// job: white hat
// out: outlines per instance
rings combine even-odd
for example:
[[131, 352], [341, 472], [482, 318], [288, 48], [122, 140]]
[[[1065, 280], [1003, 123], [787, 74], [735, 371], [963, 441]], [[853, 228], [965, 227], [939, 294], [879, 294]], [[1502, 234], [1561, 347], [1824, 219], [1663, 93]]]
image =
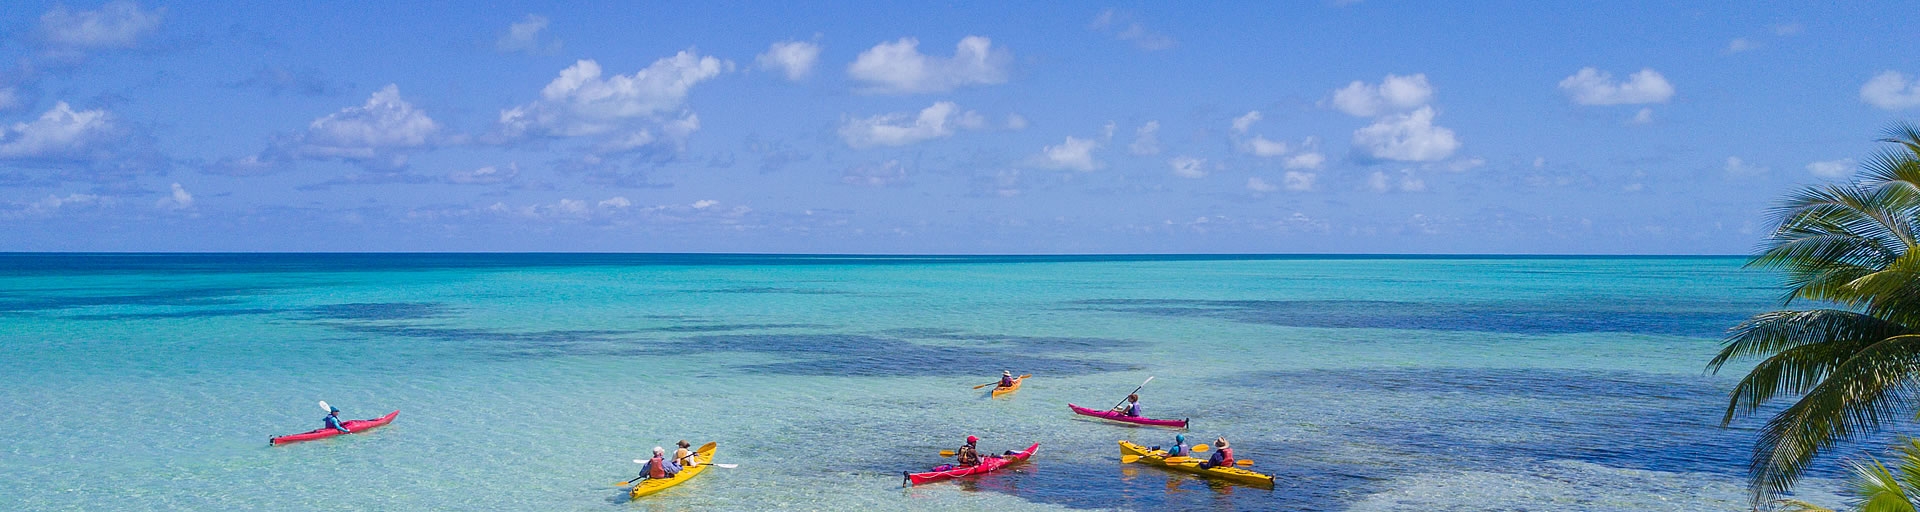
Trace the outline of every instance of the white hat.
[[653, 450], [654, 454], [659, 455], [665, 454], [664, 453], [664, 449], [661, 447], [657, 446], [653, 448]]

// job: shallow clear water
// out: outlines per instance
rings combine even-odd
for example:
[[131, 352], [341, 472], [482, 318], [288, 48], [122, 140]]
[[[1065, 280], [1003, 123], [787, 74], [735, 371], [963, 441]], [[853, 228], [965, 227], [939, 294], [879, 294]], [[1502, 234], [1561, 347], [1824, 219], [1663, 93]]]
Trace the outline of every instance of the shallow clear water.
[[[1701, 374], [1725, 327], [1778, 304], [1773, 278], [1728, 258], [831, 258], [658, 255], [0, 255], [0, 498], [17, 509], [504, 510], [859, 509], [1744, 510], [1742, 474], [1753, 425], [1716, 426], [1733, 375]], [[1233, 487], [1117, 462], [1117, 439], [1164, 445], [1173, 431], [1112, 425], [1070, 415], [1065, 403], [1106, 407], [1151, 375], [1142, 400], [1150, 417], [1192, 417], [1192, 438], [1230, 437], [1239, 455], [1280, 479], [1274, 490]], [[719, 461], [739, 464], [635, 503], [610, 484], [633, 477], [645, 450], [681, 439], [719, 442]], [[992, 451], [1042, 444], [1032, 464], [977, 479], [901, 489], [900, 472], [928, 467], [970, 433]], [[358, 435], [270, 448], [267, 437], [317, 428], [323, 399], [357, 419], [402, 410], [394, 425]], [[992, 400], [972, 388], [1003, 370], [1035, 374], [1014, 397]]]

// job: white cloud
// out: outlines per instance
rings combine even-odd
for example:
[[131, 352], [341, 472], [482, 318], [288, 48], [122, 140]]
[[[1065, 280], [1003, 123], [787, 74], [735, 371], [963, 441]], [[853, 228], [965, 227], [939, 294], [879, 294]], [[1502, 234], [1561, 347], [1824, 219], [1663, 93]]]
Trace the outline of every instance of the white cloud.
[[1836, 159], [1838, 160], [1811, 162], [1805, 168], [1813, 175], [1825, 178], [1842, 178], [1854, 170], [1857, 164], [1855, 160], [1848, 158]]
[[622, 209], [630, 207], [632, 204], [630, 200], [622, 196], [617, 196], [598, 202], [598, 207], [612, 209]]
[[1393, 180], [1386, 172], [1376, 171], [1369, 175], [1367, 186], [1369, 190], [1382, 193], [1397, 189], [1403, 192], [1418, 192], [1426, 190], [1426, 184], [1409, 169], [1403, 169], [1399, 180]]
[[1206, 160], [1207, 159], [1187, 156], [1181, 156], [1170, 159], [1168, 163], [1175, 175], [1185, 178], [1201, 178], [1207, 175], [1205, 168]]
[[1359, 81], [1353, 81], [1347, 86], [1334, 92], [1332, 103], [1339, 110], [1357, 117], [1366, 117], [1416, 108], [1427, 104], [1435, 93], [1424, 74], [1401, 76], [1388, 74], [1379, 85], [1372, 85]]
[[1136, 138], [1128, 147], [1130, 154], [1141, 156], [1149, 156], [1159, 154], [1161, 149], [1157, 136], [1160, 125], [1157, 121], [1148, 121], [1136, 130]]
[[1737, 157], [1730, 156], [1726, 158], [1724, 169], [1727, 174], [1735, 176], [1756, 176], [1765, 174], [1770, 170], [1766, 167], [1747, 164]]
[[1864, 102], [1879, 108], [1889, 110], [1898, 110], [1920, 106], [1920, 79], [1910, 81], [1900, 72], [1889, 70], [1876, 76], [1861, 87], [1859, 95]]
[[955, 55], [950, 58], [935, 57], [922, 54], [917, 50], [918, 40], [911, 37], [877, 45], [861, 53], [848, 68], [849, 75], [856, 80], [868, 83], [865, 92], [899, 94], [949, 91], [962, 86], [1000, 84], [1007, 80], [1007, 64], [1012, 59], [1006, 50], [993, 48], [990, 38], [970, 35], [957, 43]]
[[372, 95], [361, 107], [350, 107], [310, 122], [306, 133], [302, 135], [297, 150], [301, 156], [316, 158], [337, 158], [368, 161], [387, 160], [389, 164], [404, 164], [404, 157], [395, 151], [427, 146], [433, 142], [442, 126], [424, 113], [401, 98], [396, 85], [390, 84]]
[[47, 159], [86, 157], [119, 137], [113, 116], [104, 110], [75, 111], [65, 102], [57, 102], [55, 106], [33, 121], [16, 123], [9, 127], [0, 128], [0, 159]]
[[1288, 158], [1284, 163], [1284, 168], [1289, 169], [1318, 169], [1325, 163], [1325, 156], [1316, 152], [1306, 152]]
[[1631, 74], [1625, 82], [1615, 82], [1611, 74], [1587, 67], [1560, 81], [1559, 86], [1575, 103], [1583, 105], [1604, 105], [1666, 103], [1675, 93], [1675, 88], [1659, 73], [1649, 68]]
[[782, 71], [790, 81], [798, 81], [806, 78], [811, 72], [822, 50], [821, 45], [803, 41], [785, 41], [773, 43], [766, 52], [756, 57], [756, 61], [761, 68]]
[[1084, 139], [1068, 136], [1062, 144], [1046, 146], [1036, 160], [1036, 165], [1045, 168], [1084, 171], [1091, 171], [1100, 167], [1101, 163], [1094, 159], [1092, 152], [1099, 144], [1093, 139]]
[[1288, 152], [1290, 148], [1288, 144], [1284, 142], [1274, 141], [1264, 138], [1264, 136], [1256, 136], [1255, 138], [1247, 142], [1247, 150], [1251, 153], [1257, 156], [1266, 157], [1281, 156]]
[[1424, 107], [1409, 113], [1384, 117], [1373, 124], [1355, 131], [1353, 135], [1353, 146], [1364, 149], [1375, 158], [1403, 161], [1435, 161], [1448, 158], [1460, 145], [1452, 130], [1431, 124], [1436, 112], [1430, 107]]
[[1006, 119], [1005, 125], [1006, 129], [1016, 131], [1023, 130], [1029, 126], [1029, 122], [1027, 118], [1016, 113], [1009, 113]]
[[501, 52], [554, 53], [559, 51], [562, 46], [562, 42], [558, 40], [552, 40], [545, 43], [540, 42], [540, 35], [550, 24], [549, 20], [543, 16], [528, 14], [523, 20], [510, 25], [507, 32], [496, 41], [496, 49]]
[[1445, 170], [1458, 173], [1478, 168], [1485, 165], [1486, 160], [1478, 157], [1452, 161], [1443, 166]]
[[633, 128], [633, 124], [659, 120], [662, 114], [681, 108], [691, 88], [732, 68], [732, 64], [710, 56], [702, 57], [689, 50], [657, 60], [647, 67], [629, 75], [616, 75], [602, 79], [602, 68], [593, 60], [581, 60], [561, 72], [559, 76], [542, 89], [540, 100], [500, 112], [499, 121], [501, 133], [510, 138], [532, 135], [567, 137], [597, 135]]
[[503, 168], [494, 166], [487, 166], [471, 170], [451, 172], [446, 175], [446, 182], [454, 184], [466, 184], [483, 185], [503, 183], [513, 180], [518, 174], [517, 163], [510, 163]]
[[878, 146], [901, 146], [953, 135], [956, 127], [975, 129], [984, 127], [984, 121], [978, 114], [971, 111], [962, 112], [953, 102], [941, 101], [921, 110], [916, 116], [906, 112], [899, 112], [845, 120], [838, 133], [849, 146], [856, 149]]
[[137, 3], [125, 1], [114, 1], [106, 4], [96, 11], [71, 11], [62, 5], [58, 5], [40, 17], [40, 31], [45, 41], [57, 46], [82, 49], [126, 48], [134, 46], [140, 38], [156, 30], [162, 19], [162, 10], [142, 11]]
[[1273, 192], [1280, 188], [1273, 185], [1258, 177], [1252, 177], [1247, 180], [1246, 188], [1258, 192]]
[[102, 205], [110, 202], [110, 198], [105, 198], [96, 195], [72, 193], [63, 198], [56, 195], [49, 195], [44, 199], [28, 203], [13, 202], [14, 208], [6, 209], [0, 209], [0, 219], [15, 219], [46, 216], [54, 214], [63, 209], [80, 208], [84, 207]]
[[1759, 43], [1746, 38], [1737, 38], [1730, 41], [1726, 51], [1729, 53], [1739, 53], [1754, 49], [1759, 47]]
[[1232, 129], [1235, 134], [1243, 134], [1247, 132], [1253, 124], [1259, 121], [1263, 118], [1262, 114], [1258, 111], [1251, 111], [1246, 114], [1235, 118], [1232, 122]]
[[1308, 191], [1312, 190], [1315, 184], [1317, 177], [1316, 173], [1296, 171], [1288, 171], [1284, 173], [1283, 179], [1285, 188], [1294, 191]]
[[715, 200], [705, 199], [707, 200], [700, 200], [691, 204], [692, 208], [697, 209], [704, 209], [716, 206], [721, 203]]
[[1629, 120], [1629, 124], [1650, 124], [1653, 120], [1653, 112], [1651, 108], [1642, 108]]
[[1790, 36], [1799, 34], [1804, 30], [1804, 26], [1796, 22], [1794, 23], [1787, 23], [1775, 25], [1772, 27], [1774, 35], [1783, 36]]
[[194, 204], [194, 197], [178, 183], [172, 183], [170, 196], [159, 199], [156, 203], [156, 207], [161, 209], [170, 210], [185, 210], [193, 208]]

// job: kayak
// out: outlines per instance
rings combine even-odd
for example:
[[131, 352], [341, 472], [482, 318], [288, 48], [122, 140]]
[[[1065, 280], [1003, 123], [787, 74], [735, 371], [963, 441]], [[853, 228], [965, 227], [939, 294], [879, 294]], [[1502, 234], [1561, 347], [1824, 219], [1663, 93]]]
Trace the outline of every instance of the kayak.
[[905, 485], [917, 485], [965, 476], [988, 473], [1003, 467], [1023, 462], [1037, 452], [1038, 444], [1037, 442], [1024, 451], [1001, 457], [982, 457], [980, 464], [975, 466], [959, 468], [943, 471], [936, 471], [919, 473], [903, 472], [905, 476]]
[[1115, 411], [1102, 411], [1085, 408], [1069, 403], [1068, 407], [1077, 414], [1121, 422], [1144, 425], [1170, 427], [1185, 429], [1188, 425], [1188, 419], [1173, 420], [1169, 419], [1154, 419], [1142, 417], [1130, 417]]
[[1165, 452], [1152, 450], [1146, 447], [1122, 440], [1119, 444], [1122, 456], [1139, 455], [1138, 463], [1162, 467], [1172, 470], [1196, 474], [1206, 477], [1271, 488], [1274, 484], [1274, 476], [1267, 475], [1234, 467], [1217, 467], [1202, 469], [1197, 466], [1205, 459], [1189, 458], [1175, 462], [1165, 461]]
[[635, 485], [630, 494], [630, 499], [635, 499], [662, 491], [681, 484], [697, 476], [706, 470], [711, 465], [716, 447], [716, 443], [710, 442], [696, 450], [692, 458], [698, 465], [684, 468], [673, 477], [664, 479], [646, 479]]
[[[274, 437], [270, 439], [270, 444], [275, 445], [320, 439], [344, 434], [338, 430], [325, 427], [303, 433]], [[342, 422], [342, 426], [354, 433], [360, 433], [368, 429], [386, 425], [392, 422], [398, 414], [397, 410], [379, 418], [367, 420], [351, 420]]]
[[996, 387], [992, 390], [991, 395], [993, 397], [997, 397], [1017, 391], [1021, 386], [1024, 381], [1024, 379], [1029, 377], [1028, 375], [1024, 375], [1014, 379], [1011, 386], [1003, 387]]

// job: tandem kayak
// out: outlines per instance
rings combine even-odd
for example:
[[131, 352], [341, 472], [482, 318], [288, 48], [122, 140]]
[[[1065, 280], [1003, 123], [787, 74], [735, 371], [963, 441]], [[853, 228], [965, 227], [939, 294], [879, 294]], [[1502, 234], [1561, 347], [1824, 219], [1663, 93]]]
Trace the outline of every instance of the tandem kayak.
[[1068, 407], [1077, 414], [1121, 422], [1144, 425], [1170, 427], [1185, 429], [1188, 425], [1188, 419], [1173, 420], [1169, 419], [1154, 419], [1142, 417], [1130, 417], [1115, 411], [1102, 411], [1085, 408], [1069, 403]]
[[1153, 450], [1121, 439], [1119, 445], [1122, 456], [1135, 455], [1140, 456], [1138, 463], [1146, 464], [1199, 475], [1212, 478], [1270, 488], [1274, 486], [1274, 476], [1267, 475], [1234, 467], [1215, 467], [1201, 470], [1198, 464], [1205, 459], [1193, 458], [1176, 458], [1175, 462], [1166, 461], [1165, 452]]
[[[270, 444], [277, 445], [325, 438], [343, 434], [338, 429], [322, 428], [303, 433], [274, 437], [270, 439]], [[398, 414], [397, 410], [379, 418], [367, 420], [351, 420], [342, 422], [342, 426], [355, 433], [360, 433], [368, 429], [386, 425], [392, 422]]]
[[658, 479], [647, 479], [634, 486], [630, 493], [630, 499], [635, 499], [662, 491], [681, 484], [699, 475], [712, 465], [713, 455], [716, 450], [716, 443], [709, 442], [697, 449], [691, 459], [699, 464], [689, 467], [685, 467], [672, 478]]
[[1024, 451], [1000, 457], [983, 457], [979, 465], [948, 470], [918, 473], [904, 472], [905, 478], [904, 485], [908, 486], [929, 483], [964, 476], [988, 473], [1006, 466], [1026, 461], [1037, 451], [1037, 442]]
[[996, 387], [992, 390], [991, 395], [993, 397], [999, 397], [1009, 393], [1015, 392], [1019, 389], [1026, 378], [1030, 377], [1030, 375], [1023, 375], [1014, 379], [1011, 386], [1003, 387]]

